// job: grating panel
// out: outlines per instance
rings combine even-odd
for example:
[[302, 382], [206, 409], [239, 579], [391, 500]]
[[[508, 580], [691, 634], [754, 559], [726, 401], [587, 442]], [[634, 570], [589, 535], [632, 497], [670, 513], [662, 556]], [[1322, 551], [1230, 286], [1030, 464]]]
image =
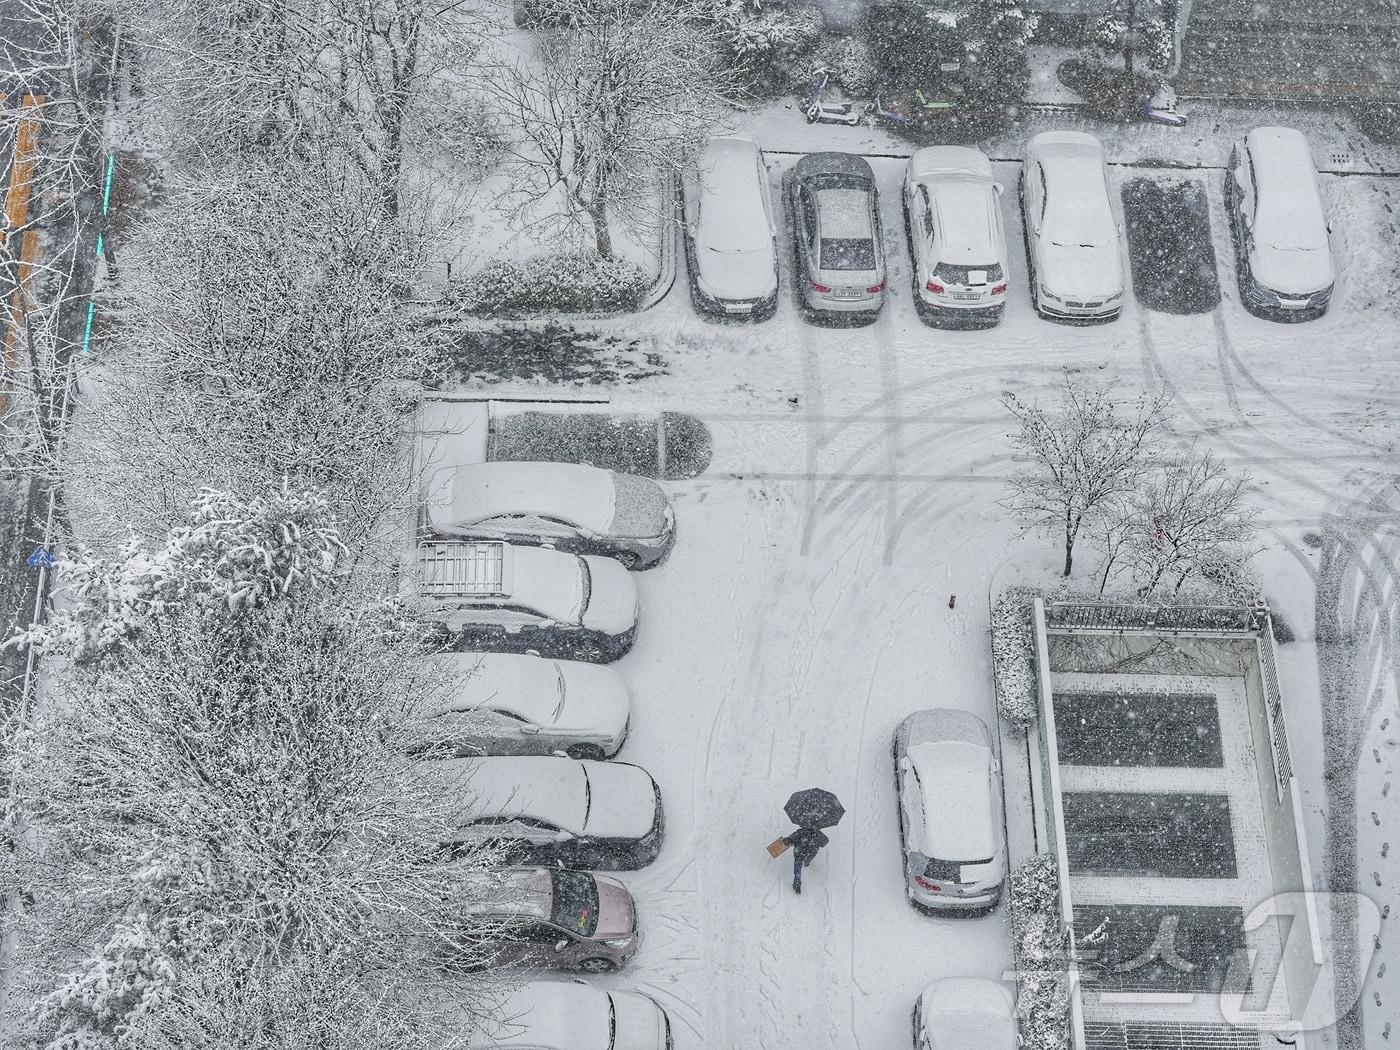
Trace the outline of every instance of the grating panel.
[[1261, 1050], [1261, 1037], [1258, 1031], [1222, 1025], [1182, 1025], [1151, 1023], [1085, 1021], [1085, 1050]]
[[497, 542], [423, 542], [418, 549], [419, 579], [421, 593], [436, 596], [475, 597], [504, 597], [504, 544]]

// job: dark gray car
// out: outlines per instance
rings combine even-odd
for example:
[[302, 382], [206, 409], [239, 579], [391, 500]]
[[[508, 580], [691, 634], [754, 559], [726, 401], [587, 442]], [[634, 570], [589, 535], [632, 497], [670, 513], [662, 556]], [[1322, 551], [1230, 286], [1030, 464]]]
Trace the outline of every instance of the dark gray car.
[[874, 172], [863, 158], [851, 154], [830, 152], [804, 156], [784, 178], [785, 198], [795, 245], [796, 283], [803, 303], [811, 310], [835, 313], [877, 313], [884, 303], [886, 275]]

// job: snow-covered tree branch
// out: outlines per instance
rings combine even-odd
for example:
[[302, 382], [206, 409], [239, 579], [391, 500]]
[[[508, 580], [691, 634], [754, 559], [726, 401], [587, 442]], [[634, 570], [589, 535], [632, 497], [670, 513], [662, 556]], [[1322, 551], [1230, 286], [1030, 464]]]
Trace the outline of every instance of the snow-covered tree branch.
[[1059, 405], [1049, 409], [1008, 392], [1001, 401], [1019, 425], [1011, 440], [1016, 453], [1028, 464], [1014, 472], [1006, 506], [1027, 525], [1062, 540], [1064, 552], [1063, 576], [1071, 575], [1075, 545], [1085, 525], [1094, 523], [1115, 502], [1129, 495], [1157, 454], [1156, 443], [1163, 430], [1169, 398], [1164, 394], [1140, 395], [1131, 401], [1125, 414], [1114, 400], [1112, 386], [1100, 387], [1065, 372]]
[[509, 151], [515, 182], [510, 196], [517, 215], [540, 223], [547, 234], [566, 238], [584, 231], [603, 258], [614, 255], [614, 222], [631, 234], [654, 229], [660, 221], [661, 188], [686, 168], [732, 87], [734, 77], [720, 64], [721, 34], [716, 21], [699, 17], [688, 0], [656, 0], [640, 9], [629, 0], [553, 0], [530, 53], [503, 45], [496, 57], [482, 68], [480, 85], [506, 125], [519, 134]]
[[[486, 848], [446, 864], [439, 849], [468, 785], [444, 783], [412, 756], [441, 742], [423, 715], [446, 685], [402, 625], [402, 613], [340, 581], [332, 571], [338, 540], [323, 499], [274, 492], [259, 506], [211, 492], [199, 503], [194, 524], [148, 555], [133, 547], [100, 575], [117, 589], [79, 584], [74, 622], [85, 627], [139, 621], [139, 628], [107, 633], [108, 658], [91, 660], [89, 633], [60, 622], [49, 633], [51, 647], [71, 656], [56, 698], [13, 752], [14, 804], [34, 833], [19, 841], [19, 877], [34, 902], [18, 924], [36, 1007], [29, 1033], [44, 1048], [304, 1046], [309, 1032], [322, 1044], [357, 1048], [453, 1046], [469, 1033], [471, 1009], [490, 984], [446, 979], [443, 963], [487, 959], [482, 936], [499, 932], [498, 920], [477, 917], [472, 904], [500, 898], [499, 857]], [[467, 1016], [443, 1011], [450, 1000]]]

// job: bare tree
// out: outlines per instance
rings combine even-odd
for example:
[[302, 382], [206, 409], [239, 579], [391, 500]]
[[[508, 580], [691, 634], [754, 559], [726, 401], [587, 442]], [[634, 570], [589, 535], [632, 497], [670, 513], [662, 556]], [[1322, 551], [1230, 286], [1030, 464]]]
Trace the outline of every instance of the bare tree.
[[1188, 579], [1203, 574], [1234, 579], [1238, 568], [1253, 555], [1252, 542], [1256, 527], [1256, 511], [1247, 503], [1248, 475], [1232, 473], [1210, 450], [1199, 452], [1193, 448], [1172, 456], [1148, 477], [1132, 498], [1127, 537], [1127, 554], [1144, 593], [1150, 593], [1172, 580], [1172, 593], [1179, 592]]
[[[503, 899], [498, 856], [487, 847], [447, 864], [440, 851], [468, 788], [411, 756], [442, 741], [422, 716], [445, 686], [417, 647], [420, 626], [348, 580], [325, 502], [311, 493], [283, 491], [260, 501], [207, 493], [191, 525], [154, 549], [131, 546], [113, 561], [84, 558], [75, 612], [33, 635], [70, 658], [56, 697], [17, 748], [14, 803], [36, 833], [20, 841], [19, 876], [33, 901], [16, 928], [34, 1009], [27, 1034], [43, 1047], [265, 1047], [334, 1045], [356, 1050], [458, 1046], [489, 1002], [491, 982], [448, 979], [444, 963], [486, 963], [501, 926], [478, 906]], [[450, 999], [461, 1008], [455, 1017], [440, 1008]]]
[[1129, 402], [1126, 414], [1112, 396], [1114, 386], [1100, 387], [1065, 372], [1059, 405], [1046, 409], [1037, 402], [1029, 404], [1008, 391], [1001, 402], [1019, 424], [1011, 442], [1016, 453], [1027, 465], [1016, 470], [1011, 479], [1012, 492], [1003, 503], [1028, 526], [1062, 539], [1064, 550], [1063, 576], [1072, 573], [1074, 549], [1082, 530], [1132, 490], [1156, 455], [1155, 441], [1163, 430], [1169, 397], [1164, 393], [1138, 395]]
[[[691, 0], [655, 0], [643, 6], [631, 0], [549, 0], [539, 17], [552, 26], [537, 33], [531, 53], [509, 52], [482, 66], [481, 88], [500, 113], [502, 124], [519, 132], [509, 151], [516, 182], [509, 196], [517, 213], [555, 235], [586, 230], [601, 257], [614, 254], [613, 221], [632, 233], [657, 226], [661, 188], [686, 168], [732, 87], [733, 79], [718, 59], [721, 43], [716, 22], [698, 16]], [[562, 223], [556, 202], [563, 204]]]

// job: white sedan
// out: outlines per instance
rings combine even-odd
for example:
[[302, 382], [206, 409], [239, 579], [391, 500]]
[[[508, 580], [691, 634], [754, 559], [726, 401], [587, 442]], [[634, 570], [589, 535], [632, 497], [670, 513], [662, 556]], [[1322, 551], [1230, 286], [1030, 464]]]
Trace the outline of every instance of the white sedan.
[[515, 863], [606, 870], [633, 870], [649, 864], [659, 853], [665, 827], [660, 788], [644, 769], [627, 763], [580, 760], [560, 757], [488, 757], [476, 759], [450, 759], [422, 764], [423, 774], [434, 779], [460, 799], [456, 830], [444, 844], [450, 853], [469, 841], [498, 844], [511, 852]]
[[1014, 997], [1004, 985], [982, 978], [953, 977], [937, 981], [927, 987], [916, 1004], [913, 1023], [915, 1050], [1017, 1050], [1018, 1037]]
[[666, 495], [653, 480], [578, 464], [504, 461], [442, 468], [430, 477], [424, 506], [428, 532], [441, 537], [501, 540], [517, 544], [542, 545], [578, 553], [616, 558], [629, 568], [649, 568], [665, 558], [674, 538], [674, 515]]
[[1094, 136], [1082, 132], [1056, 131], [1039, 133], [1028, 143], [1021, 179], [1021, 199], [1034, 305], [1042, 317], [1068, 321], [1112, 321], [1120, 315], [1127, 288], [1121, 248], [1123, 227], [1112, 198], [1102, 146]]
[[596, 989], [581, 981], [567, 982], [535, 980], [514, 991], [498, 1009], [490, 1011], [482, 1030], [471, 1037], [468, 1050], [670, 1050], [673, 1044], [670, 1020], [662, 1007], [645, 994], [633, 991]]
[[548, 755], [562, 750], [572, 758], [611, 758], [621, 747], [629, 728], [630, 696], [621, 675], [609, 667], [576, 661], [548, 659], [535, 654], [451, 653], [427, 658], [447, 674], [451, 683], [443, 703], [433, 711], [435, 740], [463, 757], [483, 754]]
[[916, 906], [933, 911], [988, 911], [1000, 900], [1007, 872], [1005, 836], [1000, 770], [990, 732], [981, 720], [969, 712], [939, 708], [916, 712], [904, 720], [896, 730], [892, 749], [898, 793], [901, 840], [904, 852], [907, 895]]

